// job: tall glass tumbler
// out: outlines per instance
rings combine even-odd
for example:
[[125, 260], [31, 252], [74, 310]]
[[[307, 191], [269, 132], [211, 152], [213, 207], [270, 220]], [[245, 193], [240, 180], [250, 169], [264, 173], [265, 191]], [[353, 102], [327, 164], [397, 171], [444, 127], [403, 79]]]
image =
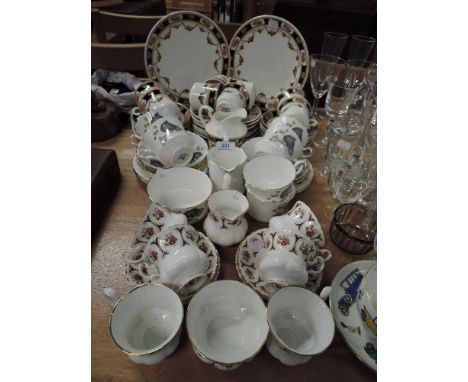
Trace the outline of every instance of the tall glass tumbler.
[[336, 32], [325, 32], [323, 37], [322, 44], [321, 53], [324, 54], [340, 57], [342, 54], [347, 41], [349, 37], [347, 34]]
[[368, 36], [360, 35], [354, 35], [351, 39], [350, 47], [348, 55], [348, 59], [351, 60], [353, 59], [364, 60], [368, 59], [376, 43], [376, 39], [372, 37]]

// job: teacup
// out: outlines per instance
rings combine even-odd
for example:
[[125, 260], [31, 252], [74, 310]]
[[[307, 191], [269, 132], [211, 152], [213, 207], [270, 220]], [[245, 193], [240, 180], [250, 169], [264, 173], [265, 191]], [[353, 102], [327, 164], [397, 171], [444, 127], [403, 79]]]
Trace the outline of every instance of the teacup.
[[265, 252], [257, 266], [258, 275], [265, 287], [269, 284], [275, 284], [282, 287], [291, 285], [300, 286], [305, 286], [308, 279], [308, 275], [305, 262], [303, 257], [289, 251], [274, 249]]
[[137, 107], [134, 107], [131, 111], [130, 115], [131, 125], [134, 136], [138, 139], [142, 139], [146, 131], [150, 124], [151, 120], [151, 116], [147, 113], [141, 113]]
[[104, 292], [108, 300], [114, 308], [111, 314], [110, 323], [110, 330], [111, 336], [115, 343], [134, 363], [150, 365], [158, 364], [175, 351], [179, 343], [184, 313], [182, 302], [176, 293], [169, 288], [158, 284], [144, 284], [131, 290], [119, 298], [115, 290], [107, 287]]
[[189, 338], [198, 357], [204, 362], [211, 363], [217, 368], [223, 370], [231, 370], [254, 358], [264, 345], [268, 334], [268, 326], [265, 313], [265, 306], [262, 300], [251, 288], [237, 281], [223, 280], [211, 283], [199, 291], [191, 300], [188, 306], [186, 325]]
[[270, 332], [267, 342], [267, 348], [271, 355], [286, 365], [293, 366], [305, 363], [311, 359], [313, 355], [323, 352], [331, 343], [334, 336], [335, 326], [332, 314], [325, 302], [313, 292], [304, 288], [293, 286], [289, 286], [276, 291], [269, 301], [267, 309], [267, 316]]
[[189, 100], [191, 109], [195, 112], [197, 112], [201, 106], [206, 105], [211, 106], [215, 106], [215, 101], [218, 96], [223, 89], [223, 85], [219, 82], [211, 82], [207, 81], [204, 83], [197, 82], [193, 84], [191, 89], [189, 93]]
[[243, 174], [247, 188], [261, 200], [267, 200], [270, 198], [275, 198], [282, 194], [282, 192], [289, 188], [293, 182], [296, 176], [301, 169], [301, 162], [297, 161], [294, 165], [288, 160], [277, 156], [268, 155], [255, 158], [245, 164]]
[[[280, 139], [284, 141], [293, 156], [298, 157], [298, 154], [292, 154], [299, 150], [299, 152], [302, 148], [300, 144], [302, 144], [302, 146], [306, 146], [308, 141], [308, 133], [307, 128], [308, 124], [304, 125], [298, 120], [294, 117], [287, 115], [282, 115], [273, 119], [270, 124], [265, 134], [265, 137], [273, 137], [277, 133], [281, 133]], [[298, 142], [295, 141], [293, 149], [289, 140], [285, 140], [284, 137], [286, 134], [290, 134], [294, 137], [300, 138]]]
[[366, 330], [371, 337], [375, 339], [377, 338], [377, 266], [375, 263], [367, 272], [361, 282], [357, 302], [357, 306], [363, 323]]
[[187, 216], [189, 224], [193, 224], [201, 220], [206, 214], [208, 210], [207, 205], [207, 201], [212, 192], [213, 185], [209, 177], [202, 171], [186, 167], [175, 167], [170, 169], [159, 169], [148, 182], [147, 189], [150, 199], [172, 212], [178, 213], [182, 213]]
[[218, 97], [216, 101], [216, 110], [220, 110], [226, 112], [234, 111], [246, 107], [245, 100], [241, 97], [241, 93], [237, 88], [229, 87], [224, 89]]
[[290, 160], [294, 158], [290, 155], [288, 150], [284, 142], [277, 140], [271, 140], [268, 138], [262, 137], [254, 144], [253, 151], [253, 157], [258, 157], [267, 155], [271, 155], [281, 157]]
[[153, 114], [157, 114], [162, 117], [169, 117], [175, 118], [180, 120], [182, 118], [180, 110], [177, 104], [170, 98], [166, 95], [158, 95], [155, 100], [149, 102], [148, 110]]
[[194, 149], [194, 143], [192, 137], [186, 133], [181, 122], [174, 118], [160, 118], [153, 123], [147, 130], [144, 136], [143, 145], [148, 149], [146, 158], [156, 157], [166, 168], [181, 166], [186, 166], [192, 158]]
[[192, 227], [185, 224], [165, 227], [158, 235], [158, 241], [159, 247], [167, 253], [159, 258], [157, 262], [161, 283], [172, 288], [179, 293], [182, 289], [186, 293], [197, 290], [208, 280], [208, 276], [206, 272], [208, 268], [208, 258], [206, 254], [198, 248], [195, 244], [184, 241], [182, 237], [183, 233]]
[[280, 194], [278, 199], [268, 200], [260, 199], [256, 194], [252, 192], [247, 187], [247, 197], [249, 204], [249, 208], [248, 212], [250, 216], [259, 221], [264, 222], [268, 222], [272, 217], [280, 215], [285, 213], [291, 200], [295, 197], [296, 191], [294, 184], [287, 188], [283, 194]]
[[285, 106], [280, 112], [280, 116], [286, 116], [284, 115], [290, 116], [294, 118], [300, 122], [307, 130], [309, 126], [310, 111], [307, 105], [298, 104], [294, 103], [290, 103]]

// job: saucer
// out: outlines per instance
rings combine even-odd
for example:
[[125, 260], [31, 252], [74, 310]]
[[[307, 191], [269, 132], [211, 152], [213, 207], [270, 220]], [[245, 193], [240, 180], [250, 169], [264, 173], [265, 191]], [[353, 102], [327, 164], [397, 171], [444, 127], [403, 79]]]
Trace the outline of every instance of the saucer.
[[300, 193], [306, 190], [310, 185], [313, 179], [314, 175], [312, 164], [308, 161], [307, 162], [306, 175], [302, 177], [296, 182], [296, 179], [294, 183], [296, 187], [296, 193]]
[[135, 174], [140, 181], [146, 184], [147, 184], [153, 175], [154, 174], [145, 169], [140, 165], [138, 161], [137, 154], [135, 153], [132, 160], [132, 166]]
[[[204, 139], [194, 132], [186, 131], [187, 134], [190, 135], [193, 141], [194, 152], [191, 160], [185, 167], [197, 168], [201, 166], [203, 161], [207, 158], [208, 152], [208, 146]], [[164, 168], [161, 162], [156, 159], [144, 159], [140, 154], [141, 147], [141, 143], [138, 143], [136, 150], [136, 154], [140, 163], [140, 166], [148, 172], [155, 173], [158, 168]]]
[[331, 292], [329, 298], [330, 307], [337, 327], [351, 351], [356, 355], [359, 360], [375, 371], [377, 370], [377, 343], [367, 333], [363, 325], [355, 302], [359, 288], [360, 282], [370, 267], [374, 265], [377, 261], [364, 260], [349, 263], [345, 266], [336, 274], [331, 285]]
[[[158, 254], [162, 255], [166, 252], [160, 246], [158, 242], [158, 236], [165, 221], [170, 212], [154, 203], [148, 209], [136, 233], [129, 251], [125, 252], [123, 256], [125, 264], [125, 274], [130, 285], [139, 285], [149, 282], [160, 283], [156, 262]], [[180, 226], [173, 226], [181, 229], [181, 234], [178, 238], [186, 244], [194, 244], [208, 256], [208, 268], [207, 270], [208, 282], [215, 281], [218, 277], [220, 266], [220, 259], [216, 248], [212, 242], [203, 234], [190, 225], [182, 225]], [[184, 290], [188, 285], [178, 293], [183, 303], [187, 303], [196, 292], [205, 285], [200, 286], [197, 290], [185, 294]]]
[[[267, 243], [265, 242], [269, 229], [265, 228], [253, 232], [245, 238], [239, 246], [235, 257], [236, 269], [239, 276], [242, 281], [257, 292], [265, 299], [269, 299], [275, 291], [264, 287], [263, 282], [259, 277], [255, 264], [256, 257], [261, 250], [267, 247]], [[308, 280], [305, 286], [305, 288], [315, 292], [320, 285], [322, 280], [323, 272], [318, 275], [308, 275]], [[307, 271], [314, 269], [314, 266], [307, 265]], [[317, 254], [320, 255], [320, 249], [317, 247]], [[280, 288], [283, 286], [277, 285], [276, 288]]]

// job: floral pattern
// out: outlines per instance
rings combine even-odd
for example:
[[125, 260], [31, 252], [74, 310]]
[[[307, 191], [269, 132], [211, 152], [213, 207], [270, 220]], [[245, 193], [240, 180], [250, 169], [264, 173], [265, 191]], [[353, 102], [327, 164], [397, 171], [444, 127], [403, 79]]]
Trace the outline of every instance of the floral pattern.
[[[160, 51], [162, 40], [170, 41], [172, 30], [182, 28], [188, 32], [196, 30], [196, 32], [206, 34], [206, 43], [217, 48], [214, 51], [215, 56], [212, 66], [218, 74], [227, 74], [230, 66], [230, 56], [227, 41], [220, 28], [210, 19], [202, 14], [191, 12], [175, 12], [164, 17], [151, 29], [145, 48], [144, 57], [146, 69], [149, 78], [158, 80], [164, 89], [172, 95], [182, 99], [188, 99], [190, 89], [186, 88], [176, 88], [169, 77], [172, 73], [161, 74], [160, 69], [161, 61], [163, 58]], [[193, 78], [191, 83], [206, 80], [202, 78], [197, 79]], [[190, 70], [190, 59], [187, 62], [187, 70]]]
[[[220, 265], [220, 259], [216, 248], [207, 237], [190, 225], [175, 226], [161, 232], [161, 229], [165, 223], [166, 217], [171, 213], [156, 203], [152, 203], [141, 222], [133, 240], [130, 249], [123, 254], [123, 260], [125, 264], [125, 272], [128, 282], [132, 285], [138, 285], [146, 282], [150, 279], [157, 283], [159, 279], [159, 271], [157, 265], [157, 261], [158, 257], [167, 254], [166, 246], [176, 245], [179, 240], [182, 246], [191, 243], [195, 243], [200, 250], [207, 254], [208, 258], [208, 268], [207, 273], [209, 277], [209, 281], [213, 281], [218, 278]], [[146, 241], [141, 240], [142, 233], [145, 232], [148, 227], [154, 230], [154, 234]], [[196, 291], [186, 294], [180, 294], [181, 299], [184, 303], [188, 302]], [[150, 229], [146, 232], [150, 235]], [[175, 231], [171, 230], [175, 227]]]
[[[255, 265], [255, 260], [260, 250], [271, 247], [271, 235], [268, 229], [264, 228], [253, 232], [244, 239], [239, 246], [236, 254], [235, 261], [237, 272], [241, 280], [258, 293], [265, 299], [269, 299], [274, 291], [272, 288], [265, 288], [262, 284], [262, 280], [260, 280]], [[312, 291], [316, 291], [322, 280], [323, 272], [316, 274], [309, 274], [305, 287]], [[307, 264], [307, 270], [311, 269], [311, 265]], [[290, 241], [290, 238], [286, 239]], [[278, 285], [277, 287], [282, 287]]]
[[[287, 48], [294, 52], [296, 58], [294, 67], [286, 67], [285, 72], [278, 74], [294, 78], [287, 88], [296, 87], [303, 88], [307, 80], [309, 65], [309, 55], [306, 43], [299, 31], [288, 21], [276, 16], [268, 15], [255, 17], [243, 24], [236, 32], [232, 39], [229, 47], [231, 52], [232, 60], [232, 76], [235, 78], [242, 78], [255, 82], [255, 79], [245, 78], [242, 66], [245, 62], [245, 51], [247, 44], [255, 44], [255, 38], [258, 34], [266, 32], [268, 35], [273, 36], [280, 34], [287, 43]], [[266, 96], [266, 91], [262, 88], [262, 84], [256, 83], [257, 92], [256, 101], [264, 104], [275, 98], [282, 89], [278, 89], [274, 96], [270, 95]]]

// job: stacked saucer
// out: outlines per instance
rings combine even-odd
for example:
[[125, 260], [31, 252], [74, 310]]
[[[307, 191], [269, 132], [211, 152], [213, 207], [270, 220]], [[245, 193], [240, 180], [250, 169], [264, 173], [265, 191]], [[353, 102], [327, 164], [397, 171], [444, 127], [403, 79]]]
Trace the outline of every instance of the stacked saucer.
[[[135, 154], [133, 158], [132, 165], [137, 178], [144, 183], [148, 183], [151, 178], [157, 171], [159, 169], [165, 167], [157, 159], [144, 156], [141, 142], [137, 145]], [[198, 135], [192, 132], [186, 132], [191, 136], [194, 143], [194, 152], [191, 160], [187, 166], [205, 172], [207, 168], [207, 161], [208, 147], [206, 142]]]
[[[260, 123], [262, 115], [260, 107], [258, 105], [254, 105], [248, 112], [247, 117], [242, 121], [247, 127], [247, 133], [245, 137], [244, 136], [244, 141], [256, 136], [259, 130]], [[208, 135], [206, 131], [203, 123], [200, 119], [197, 113], [190, 108], [190, 112], [193, 125], [193, 132], [205, 139], [208, 139]]]
[[314, 174], [313, 172], [313, 168], [310, 162], [311, 161], [306, 161], [305, 165], [303, 167], [297, 174], [294, 180], [294, 184], [296, 188], [296, 193], [300, 193], [306, 190], [312, 182]]

